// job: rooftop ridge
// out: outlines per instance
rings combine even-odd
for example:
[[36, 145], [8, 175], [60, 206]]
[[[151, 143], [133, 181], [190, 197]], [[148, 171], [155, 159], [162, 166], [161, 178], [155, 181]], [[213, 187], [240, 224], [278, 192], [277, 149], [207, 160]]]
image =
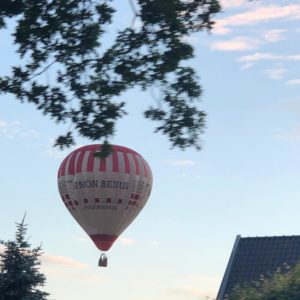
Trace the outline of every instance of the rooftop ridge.
[[277, 235], [271, 236], [258, 236], [246, 237], [242, 237], [241, 235], [241, 239], [243, 240], [248, 239], [265, 239], [282, 238], [300, 238], [300, 234], [298, 235], [281, 235], [275, 236]]

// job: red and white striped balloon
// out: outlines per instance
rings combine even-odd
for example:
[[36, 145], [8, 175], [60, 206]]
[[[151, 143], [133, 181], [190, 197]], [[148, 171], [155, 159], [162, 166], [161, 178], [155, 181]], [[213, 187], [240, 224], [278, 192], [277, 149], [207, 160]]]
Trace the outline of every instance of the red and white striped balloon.
[[111, 155], [103, 159], [94, 156], [95, 152], [101, 151], [101, 145], [90, 145], [82, 147], [70, 153], [62, 162], [58, 172], [58, 184], [59, 192], [64, 203], [71, 214], [90, 237], [98, 248], [103, 251], [108, 251], [114, 242], [142, 210], [148, 199], [152, 188], [152, 172], [146, 160], [139, 154], [133, 150], [125, 147], [113, 145]]

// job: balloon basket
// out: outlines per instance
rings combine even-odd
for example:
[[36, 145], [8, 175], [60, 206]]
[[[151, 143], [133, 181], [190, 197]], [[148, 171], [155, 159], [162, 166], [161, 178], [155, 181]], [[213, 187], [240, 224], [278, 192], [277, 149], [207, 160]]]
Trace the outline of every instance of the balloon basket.
[[99, 260], [98, 265], [100, 267], [107, 267], [107, 256], [103, 253], [102, 253]]

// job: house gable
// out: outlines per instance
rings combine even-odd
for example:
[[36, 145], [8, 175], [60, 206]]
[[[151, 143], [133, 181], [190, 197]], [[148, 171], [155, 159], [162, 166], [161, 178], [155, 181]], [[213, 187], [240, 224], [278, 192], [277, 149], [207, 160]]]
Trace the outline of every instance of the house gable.
[[223, 279], [217, 296], [217, 300], [223, 300], [226, 294], [230, 294], [231, 290], [237, 285], [249, 284], [253, 284], [258, 281], [263, 276], [268, 277], [275, 273], [279, 269], [285, 266], [293, 267], [297, 263], [300, 261], [300, 236], [284, 236], [262, 237], [246, 237], [244, 238], [237, 236]]

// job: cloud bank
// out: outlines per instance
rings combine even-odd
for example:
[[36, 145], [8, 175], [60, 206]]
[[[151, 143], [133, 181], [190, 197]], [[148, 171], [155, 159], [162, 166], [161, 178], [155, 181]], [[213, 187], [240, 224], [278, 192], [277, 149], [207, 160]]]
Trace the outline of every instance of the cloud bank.
[[263, 6], [255, 7], [254, 9], [233, 15], [226, 18], [221, 19], [217, 20], [214, 28], [213, 32], [217, 34], [223, 34], [231, 32], [231, 27], [244, 26], [252, 25], [256, 24], [269, 22], [275, 20], [283, 19], [290, 20], [296, 20], [300, 19], [300, 5], [294, 4], [296, 5], [288, 5], [284, 6], [276, 5]]
[[88, 269], [90, 266], [87, 264], [73, 259], [69, 257], [56, 255], [44, 254], [43, 254], [41, 258], [42, 263], [49, 264], [53, 266], [61, 266], [76, 269]]

